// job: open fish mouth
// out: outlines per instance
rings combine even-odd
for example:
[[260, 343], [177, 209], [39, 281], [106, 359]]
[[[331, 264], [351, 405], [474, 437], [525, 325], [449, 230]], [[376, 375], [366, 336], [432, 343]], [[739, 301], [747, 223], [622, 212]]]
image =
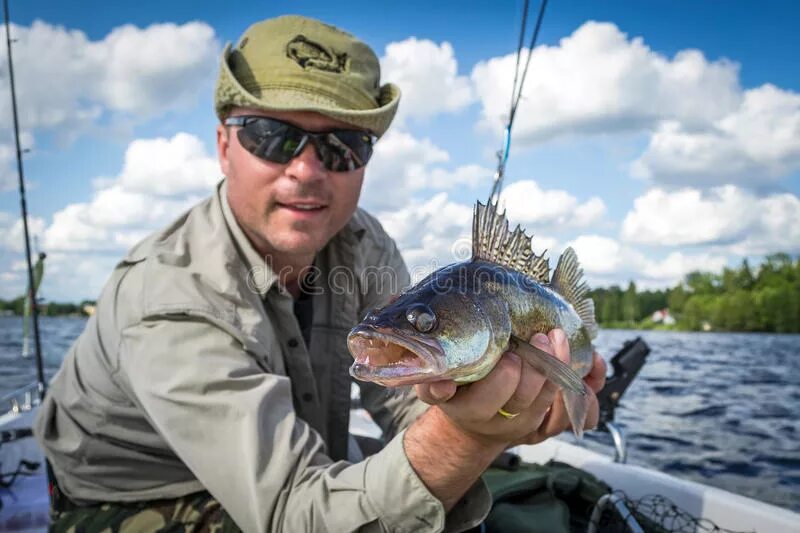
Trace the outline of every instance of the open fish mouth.
[[436, 340], [399, 335], [390, 329], [362, 325], [353, 329], [347, 337], [348, 347], [355, 360], [350, 369], [350, 374], [356, 379], [373, 381], [390, 386], [399, 385], [410, 382], [419, 383], [426, 377], [431, 380], [444, 373], [443, 350]]

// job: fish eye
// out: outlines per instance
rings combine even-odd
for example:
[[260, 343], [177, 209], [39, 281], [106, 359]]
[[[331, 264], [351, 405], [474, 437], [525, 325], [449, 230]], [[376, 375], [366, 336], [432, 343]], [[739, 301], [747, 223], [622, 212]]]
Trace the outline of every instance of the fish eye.
[[426, 333], [434, 329], [436, 325], [436, 317], [432, 310], [425, 304], [414, 304], [407, 309], [406, 314], [407, 319], [419, 332]]

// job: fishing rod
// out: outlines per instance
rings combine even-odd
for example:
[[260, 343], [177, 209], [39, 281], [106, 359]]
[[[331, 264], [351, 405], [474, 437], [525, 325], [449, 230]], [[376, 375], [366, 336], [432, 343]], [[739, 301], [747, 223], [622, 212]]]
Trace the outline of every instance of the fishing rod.
[[8, 55], [9, 82], [10, 83], [14, 132], [19, 183], [20, 199], [25, 244], [28, 278], [28, 295], [30, 302], [34, 336], [39, 399], [43, 401], [46, 390], [46, 383], [44, 373], [38, 317], [38, 306], [36, 297], [37, 285], [35, 281], [31, 253], [31, 248], [29, 231], [21, 146], [20, 145], [18, 117], [12, 56], [12, 41], [10, 37], [10, 21], [8, 0], [3, 0], [5, 29]]
[[508, 121], [505, 128], [503, 146], [497, 154], [498, 164], [494, 179], [490, 197], [492, 201], [498, 202], [505, 171], [505, 167], [509, 157], [511, 138], [511, 131], [521, 97], [531, 58], [538, 36], [547, 4], [547, 0], [542, 0], [536, 23], [528, 49], [528, 54], [521, 78], [519, 74], [519, 70], [529, 8], [529, 0], [525, 0], [523, 10], [523, 17], [519, 37], [514, 78], [512, 88], [511, 101]]

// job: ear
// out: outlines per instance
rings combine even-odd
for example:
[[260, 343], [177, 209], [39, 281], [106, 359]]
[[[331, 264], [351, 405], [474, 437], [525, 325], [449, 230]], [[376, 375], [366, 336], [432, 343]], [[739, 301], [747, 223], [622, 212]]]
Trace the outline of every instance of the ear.
[[217, 151], [220, 168], [223, 175], [227, 177], [229, 174], [230, 164], [228, 156], [228, 151], [230, 147], [230, 132], [228, 128], [222, 124], [218, 124], [216, 131]]

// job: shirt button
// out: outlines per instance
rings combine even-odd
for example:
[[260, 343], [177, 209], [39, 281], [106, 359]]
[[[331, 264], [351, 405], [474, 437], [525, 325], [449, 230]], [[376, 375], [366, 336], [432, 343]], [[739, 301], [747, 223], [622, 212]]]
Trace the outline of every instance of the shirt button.
[[313, 396], [311, 393], [307, 392], [306, 392], [302, 394], [302, 397], [303, 401], [307, 402], [311, 402], [313, 400]]
[[296, 348], [299, 344], [296, 338], [290, 338], [288, 341], [288, 346], [291, 348]]

